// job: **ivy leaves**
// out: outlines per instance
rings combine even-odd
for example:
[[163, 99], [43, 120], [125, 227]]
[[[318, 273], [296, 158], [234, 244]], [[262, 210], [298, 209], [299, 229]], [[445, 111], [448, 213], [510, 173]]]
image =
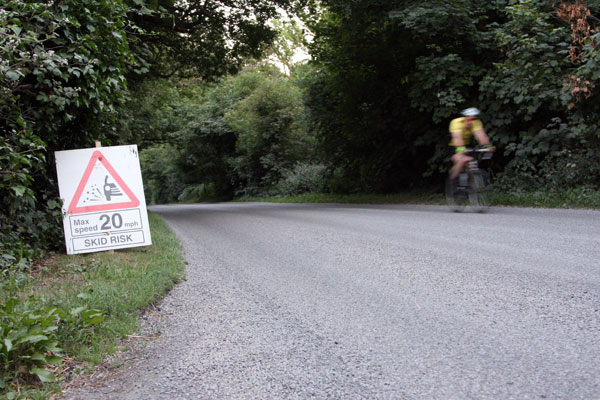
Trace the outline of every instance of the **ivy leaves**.
[[132, 61], [124, 28], [127, 9], [121, 0], [94, 1], [86, 0], [67, 0], [59, 2], [7, 0], [3, 2], [0, 20], [0, 129], [3, 139], [0, 149], [0, 214], [2, 259], [9, 263], [27, 259], [40, 254], [42, 248], [54, 245], [60, 228], [56, 220], [60, 213], [47, 207], [56, 195], [56, 186], [51, 182], [54, 167], [46, 152], [89, 144], [94, 139], [102, 139], [113, 130], [116, 119], [116, 107], [124, 102], [127, 91], [125, 77], [125, 71]]

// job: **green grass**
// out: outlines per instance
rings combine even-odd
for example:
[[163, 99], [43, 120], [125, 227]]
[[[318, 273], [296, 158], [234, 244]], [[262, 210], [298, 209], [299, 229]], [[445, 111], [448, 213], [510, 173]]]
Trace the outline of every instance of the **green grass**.
[[576, 188], [578, 189], [560, 190], [523, 192], [509, 193], [495, 192], [491, 197], [491, 201], [493, 205], [501, 205], [506, 206], [556, 208], [579, 208], [600, 209], [600, 191], [593, 190], [585, 188]]
[[[63, 348], [68, 358], [85, 369], [101, 362], [106, 356], [119, 350], [119, 340], [138, 330], [140, 313], [147, 307], [161, 299], [173, 286], [184, 279], [184, 262], [178, 240], [159, 216], [150, 213], [149, 218], [153, 245], [129, 249], [115, 250], [113, 254], [106, 252], [71, 256], [57, 255], [46, 260], [31, 274], [14, 273], [0, 287], [0, 296], [7, 299], [9, 295], [16, 295], [24, 299], [32, 294], [44, 304], [54, 305], [66, 310], [85, 305], [103, 312], [106, 320], [94, 328], [75, 333], [69, 332], [59, 333], [59, 346]], [[44, 387], [25, 388], [20, 398], [48, 398], [48, 391], [58, 391], [58, 384]]]
[[59, 384], [54, 383], [52, 384], [47, 384], [43, 386], [36, 387], [32, 385], [28, 387], [21, 387], [17, 393], [12, 394], [9, 392], [4, 393], [0, 392], [0, 399], [3, 400], [23, 399], [30, 400], [43, 400], [54, 399], [60, 393], [61, 389]]
[[293, 196], [255, 197], [247, 197], [238, 199], [235, 201], [244, 202], [251, 202], [255, 201], [281, 203], [333, 203], [356, 204], [444, 204], [445, 199], [441, 193], [423, 192], [406, 192], [408, 193], [390, 194], [351, 194], [347, 195], [331, 194], [305, 194]]
[[[445, 198], [441, 189], [437, 192], [429, 190], [392, 194], [353, 194], [349, 195], [329, 194], [306, 194], [294, 196], [248, 197], [237, 199], [238, 202], [249, 202], [253, 201], [283, 203], [331, 203], [354, 204], [422, 204], [441, 205], [445, 204]], [[556, 208], [583, 208], [600, 209], [600, 191], [583, 188], [576, 189], [505, 193], [495, 190], [490, 196], [490, 201], [493, 206], [533, 207]]]

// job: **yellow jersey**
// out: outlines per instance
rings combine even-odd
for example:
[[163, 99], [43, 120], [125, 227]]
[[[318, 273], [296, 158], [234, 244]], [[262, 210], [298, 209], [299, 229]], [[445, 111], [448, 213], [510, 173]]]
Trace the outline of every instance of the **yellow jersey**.
[[[450, 123], [449, 130], [450, 133], [455, 132], [461, 132], [465, 146], [470, 144], [472, 137], [474, 132], [485, 129], [484, 128], [482, 123], [479, 119], [475, 119], [472, 123], [470, 127], [467, 127], [465, 120], [465, 117], [454, 118]], [[454, 141], [451, 136], [450, 146], [455, 146]]]

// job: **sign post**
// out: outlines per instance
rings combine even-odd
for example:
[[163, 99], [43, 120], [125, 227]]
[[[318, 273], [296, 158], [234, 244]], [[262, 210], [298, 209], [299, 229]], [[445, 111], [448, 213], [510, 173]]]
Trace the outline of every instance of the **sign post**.
[[137, 146], [125, 146], [103, 147], [55, 152], [60, 196], [63, 200], [63, 222], [67, 254], [76, 254], [150, 245], [151, 241]]

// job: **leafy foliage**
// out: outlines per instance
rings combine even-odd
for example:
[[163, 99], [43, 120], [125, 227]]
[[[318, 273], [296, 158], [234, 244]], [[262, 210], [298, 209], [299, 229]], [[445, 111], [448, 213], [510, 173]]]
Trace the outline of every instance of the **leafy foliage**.
[[[325, 8], [319, 17], [308, 22], [316, 38], [309, 48], [318, 68], [316, 77], [309, 90], [309, 108], [324, 145], [324, 151], [343, 176], [336, 180], [345, 180], [358, 191], [395, 191], [403, 187], [419, 184], [420, 177], [403, 171], [424, 170], [433, 152], [432, 145], [438, 141], [441, 127], [436, 124], [473, 96], [473, 76], [480, 74], [485, 66], [483, 43], [476, 44], [479, 38], [477, 16], [465, 2], [406, 2], [399, 4], [393, 1], [357, 2], [326, 1], [321, 3]], [[457, 75], [457, 71], [473, 71], [466, 74]]]
[[579, 185], [598, 186], [598, 110], [596, 98], [598, 47], [593, 15], [598, 7], [594, 2], [562, 2], [553, 7], [546, 2], [528, 0], [487, 2], [472, 0], [445, 2], [434, 0], [419, 2], [398, 2], [390, 0], [349, 2], [327, 0], [313, 3], [305, 19], [316, 36], [310, 48], [317, 68], [308, 89], [312, 125], [323, 144], [328, 159], [337, 166], [336, 185], [346, 191], [352, 187], [368, 191], [394, 191], [404, 187], [441, 181], [447, 168], [445, 153], [448, 122], [461, 108], [476, 105], [484, 111], [483, 120], [499, 150], [495, 168], [501, 170], [505, 187], [574, 187]]
[[183, 192], [179, 195], [178, 200], [182, 202], [197, 202], [216, 199], [218, 196], [214, 189], [214, 185], [208, 184], [193, 184], [185, 186]]
[[282, 169], [290, 166], [307, 155], [308, 135], [300, 126], [303, 108], [301, 94], [286, 77], [274, 68], [264, 66], [255, 68], [248, 68], [238, 75], [229, 77], [207, 91], [195, 115], [195, 119], [179, 132], [179, 140], [182, 150], [180, 169], [186, 172], [184, 181], [188, 183], [212, 185], [220, 196], [231, 196], [236, 193], [256, 192], [270, 187], [280, 178]]
[[4, 2], [0, 16], [0, 129], [3, 139], [0, 149], [1, 184], [0, 191], [2, 195], [0, 215], [3, 266], [39, 255], [42, 249], [54, 247], [60, 243], [60, 205], [54, 180], [53, 151], [90, 144], [94, 139], [104, 140], [114, 130], [116, 106], [124, 102], [126, 90], [124, 71], [131, 59], [126, 38], [124, 17], [126, 10], [120, 0], [99, 2], [84, 0], [71, 0], [56, 2], [8, 0]]
[[501, 182], [508, 186], [535, 188], [567, 188], [582, 185], [597, 185], [598, 165], [597, 149], [600, 145], [597, 135], [596, 112], [587, 113], [584, 106], [579, 113], [573, 112], [574, 95], [567, 83], [576, 69], [569, 60], [569, 33], [567, 27], [553, 25], [548, 14], [543, 12], [532, 1], [524, 1], [506, 9], [509, 18], [506, 24], [497, 29], [496, 37], [500, 46], [506, 54], [506, 58], [495, 66], [481, 82], [480, 87], [484, 104], [489, 114], [489, 126], [499, 131], [494, 140], [506, 149], [505, 156], [512, 156], [507, 163]]
[[61, 360], [61, 349], [57, 347], [56, 334], [58, 327], [58, 314], [56, 308], [38, 309], [33, 308], [30, 301], [23, 303], [21, 311], [17, 306], [19, 301], [15, 298], [10, 298], [0, 309], [1, 328], [0, 333], [0, 354], [2, 369], [0, 373], [0, 388], [5, 389], [8, 382], [1, 379], [13, 380], [24, 374], [36, 375], [43, 382], [50, 382], [54, 380], [53, 374], [43, 368], [46, 364], [58, 364]]
[[144, 188], [146, 195], [146, 201], [151, 204], [177, 202], [184, 191], [185, 187], [180, 178], [180, 172], [177, 168], [175, 162], [179, 155], [177, 149], [171, 145], [166, 144], [153, 146], [146, 149], [141, 152], [141, 156], [142, 174], [144, 178]]
[[217, 193], [226, 197], [232, 197], [236, 186], [236, 179], [230, 167], [230, 160], [235, 156], [236, 136], [232, 129], [227, 125], [224, 119], [225, 114], [230, 110], [242, 99], [250, 94], [258, 84], [262, 76], [258, 73], [243, 73], [236, 77], [227, 77], [218, 84], [208, 88], [201, 100], [195, 107], [194, 118], [183, 126], [176, 134], [176, 140], [181, 151], [181, 156], [177, 161], [183, 182], [189, 185], [205, 184], [214, 186]]
[[142, 29], [142, 33], [137, 35], [134, 48], [135, 56], [150, 64], [152, 75], [162, 77], [171, 77], [175, 74], [199, 77], [206, 80], [212, 80], [228, 74], [237, 72], [240, 66], [249, 58], [259, 58], [267, 46], [272, 42], [276, 35], [275, 31], [266, 22], [277, 16], [280, 10], [291, 9], [295, 0], [249, 0], [233, 2], [226, 0], [207, 1], [199, 0], [192, 0], [184, 2], [172, 0], [128, 0], [131, 10], [128, 17], [134, 24]]
[[3, 111], [3, 115], [20, 115], [25, 123], [53, 149], [61, 149], [88, 143], [93, 139], [102, 138], [103, 132], [114, 118], [115, 106], [124, 101], [125, 87], [124, 70], [131, 60], [126, 39], [124, 17], [126, 10], [121, 1], [113, 0], [102, 2], [71, 0], [58, 4], [34, 1], [26, 2], [9, 0], [5, 5], [0, 25], [3, 36], [7, 37], [2, 48], [3, 59], [0, 77], [4, 87], [3, 96], [12, 100]]
[[142, 149], [159, 144], [172, 144], [176, 142], [175, 132], [179, 131], [191, 120], [204, 93], [205, 85], [198, 79], [148, 79], [142, 82], [137, 82], [130, 92], [127, 104], [120, 109], [120, 122], [118, 128], [119, 141], [125, 143], [137, 143]]
[[238, 178], [242, 183], [243, 190], [238, 190], [238, 194], [254, 195], [276, 184], [282, 177], [283, 171], [290, 169], [298, 162], [307, 159], [313, 144], [312, 139], [302, 125], [304, 108], [300, 91], [289, 80], [274, 76], [260, 83], [251, 94], [244, 98], [223, 117], [225, 121], [237, 135], [236, 156], [230, 161]]
[[302, 162], [312, 163], [318, 159], [316, 138], [307, 130], [303, 92], [297, 81], [290, 79], [273, 66], [259, 65], [246, 67], [241, 73], [228, 77], [213, 85], [198, 89], [198, 82], [188, 81], [186, 85], [178, 85], [167, 106], [161, 108], [164, 112], [153, 114], [146, 125], [151, 126], [160, 121], [163, 137], [172, 139], [174, 145], [152, 146], [142, 151], [142, 167], [149, 198], [158, 203], [179, 200], [190, 201], [208, 197], [219, 198], [230, 198], [234, 195], [265, 194]]
[[53, 382], [55, 378], [53, 373], [43, 367], [58, 364], [62, 361], [62, 349], [58, 347], [59, 330], [68, 330], [68, 334], [78, 333], [103, 321], [102, 313], [97, 310], [89, 309], [85, 306], [75, 308], [68, 313], [56, 307], [39, 307], [33, 297], [21, 303], [16, 297], [12, 297], [0, 307], [0, 390], [10, 389], [8, 384], [28, 376], [35, 376], [42, 382]]
[[277, 182], [271, 194], [285, 196], [293, 196], [308, 193], [325, 193], [328, 189], [328, 180], [327, 167], [322, 164], [297, 163], [292, 169], [285, 170], [281, 179]]
[[[18, 133], [13, 130], [0, 145], [0, 211], [0, 271], [11, 265], [18, 264], [22, 265], [28, 260], [39, 255], [43, 244], [49, 245], [45, 233], [49, 230], [44, 224], [45, 220], [36, 209], [36, 197], [31, 187], [34, 174], [38, 172], [43, 164], [45, 147], [41, 139], [27, 130], [23, 130]], [[59, 207], [57, 202], [50, 199], [47, 205], [49, 210], [56, 211]]]
[[294, 19], [287, 21], [283, 19], [277, 19], [272, 22], [273, 26], [277, 33], [273, 42], [266, 50], [265, 55], [270, 58], [276, 60], [283, 68], [283, 72], [287, 75], [292, 75], [292, 71], [295, 66], [294, 60], [297, 56], [299, 52], [305, 52], [307, 43], [306, 32]]

